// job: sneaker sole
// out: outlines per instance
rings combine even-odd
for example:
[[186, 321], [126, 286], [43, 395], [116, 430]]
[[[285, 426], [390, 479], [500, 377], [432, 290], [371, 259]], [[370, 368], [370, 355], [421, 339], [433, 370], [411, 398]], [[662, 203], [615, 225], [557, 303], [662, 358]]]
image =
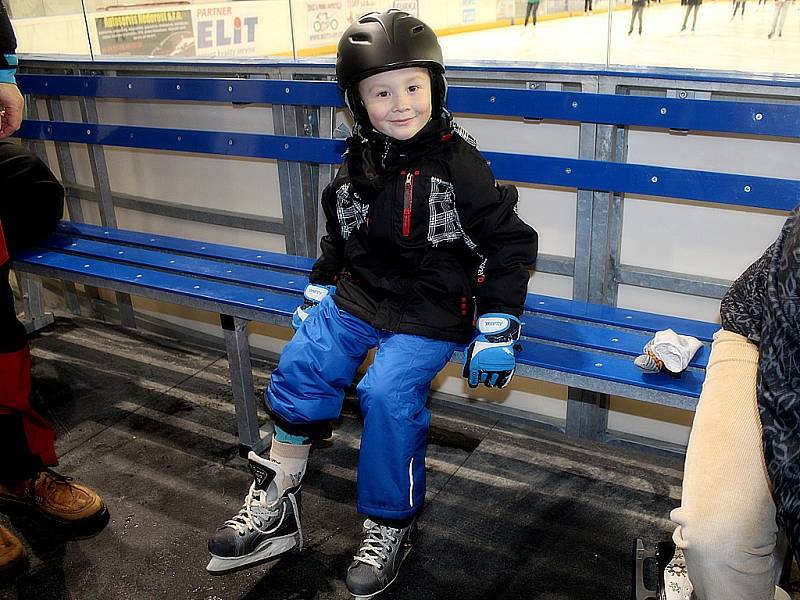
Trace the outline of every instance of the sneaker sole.
[[72, 539], [84, 539], [93, 537], [102, 531], [110, 521], [110, 514], [105, 504], [102, 509], [90, 517], [75, 521], [63, 520], [43, 512], [31, 503], [4, 496], [0, 498], [0, 506], [7, 512], [15, 512], [41, 519], [58, 527], [58, 532], [63, 535]]
[[279, 558], [294, 550], [298, 544], [298, 537], [296, 533], [285, 537], [265, 541], [255, 550], [246, 556], [238, 557], [221, 557], [213, 554], [206, 568], [207, 572], [212, 575], [224, 575], [256, 566]]

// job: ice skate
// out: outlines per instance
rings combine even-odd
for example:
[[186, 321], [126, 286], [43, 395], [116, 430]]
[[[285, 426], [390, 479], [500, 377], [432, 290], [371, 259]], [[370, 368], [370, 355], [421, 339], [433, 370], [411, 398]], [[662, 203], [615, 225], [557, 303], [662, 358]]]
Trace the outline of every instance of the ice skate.
[[284, 488], [284, 475], [280, 465], [260, 456], [251, 451], [248, 456], [249, 466], [254, 478], [243, 505], [238, 514], [219, 527], [207, 544], [212, 557], [206, 568], [210, 574], [218, 575], [245, 568], [282, 556], [288, 552], [301, 550], [303, 540], [300, 519], [300, 485]]
[[[693, 589], [687, 575], [685, 559], [682, 550], [676, 548], [675, 544], [670, 541], [658, 543], [655, 551], [646, 551], [641, 539], [636, 539], [634, 551], [634, 579], [633, 586], [634, 600], [692, 600]], [[653, 577], [653, 569], [648, 567], [652, 565], [655, 560], [655, 573]], [[655, 583], [655, 587], [649, 586], [648, 583]]]
[[364, 523], [364, 540], [361, 547], [347, 571], [346, 585], [355, 600], [367, 600], [381, 593], [393, 583], [399, 573], [400, 567], [411, 549], [417, 534], [416, 521], [401, 529], [380, 525], [367, 518]]

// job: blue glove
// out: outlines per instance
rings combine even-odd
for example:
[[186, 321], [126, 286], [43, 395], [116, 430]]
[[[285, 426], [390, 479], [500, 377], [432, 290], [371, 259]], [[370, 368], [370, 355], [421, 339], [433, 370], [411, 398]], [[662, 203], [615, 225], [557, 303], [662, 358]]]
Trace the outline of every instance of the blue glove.
[[308, 316], [314, 312], [319, 304], [326, 296], [335, 294], [336, 286], [328, 285], [308, 284], [304, 291], [304, 303], [295, 310], [292, 316], [292, 328], [295, 330], [299, 329], [302, 324]]
[[521, 327], [520, 320], [511, 315], [500, 313], [489, 313], [480, 317], [477, 322], [478, 333], [465, 351], [464, 360], [463, 376], [468, 379], [468, 383], [471, 388], [476, 388], [481, 382], [487, 387], [495, 387], [502, 388], [508, 385], [514, 373], [516, 365], [515, 351], [519, 347], [514, 345], [520, 339]]

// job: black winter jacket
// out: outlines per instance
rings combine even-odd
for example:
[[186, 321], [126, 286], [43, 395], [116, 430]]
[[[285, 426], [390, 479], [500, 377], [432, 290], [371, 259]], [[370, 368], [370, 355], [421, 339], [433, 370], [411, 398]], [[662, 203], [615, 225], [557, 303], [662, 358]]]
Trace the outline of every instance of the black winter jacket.
[[16, 41], [12, 27], [5, 7], [2, 0], [0, 0], [0, 69], [10, 68], [6, 55], [14, 54], [16, 47]]
[[338, 285], [334, 299], [338, 306], [380, 329], [464, 343], [471, 338], [476, 317], [488, 312], [501, 312], [518, 316], [522, 313], [530, 273], [537, 256], [537, 233], [517, 216], [517, 188], [497, 185], [487, 163], [465, 133], [448, 119], [433, 120], [411, 140], [399, 143], [374, 132], [368, 137], [349, 137], [346, 159], [332, 183], [323, 191], [322, 202], [328, 232], [321, 242], [322, 254], [314, 266], [310, 280], [315, 283]]

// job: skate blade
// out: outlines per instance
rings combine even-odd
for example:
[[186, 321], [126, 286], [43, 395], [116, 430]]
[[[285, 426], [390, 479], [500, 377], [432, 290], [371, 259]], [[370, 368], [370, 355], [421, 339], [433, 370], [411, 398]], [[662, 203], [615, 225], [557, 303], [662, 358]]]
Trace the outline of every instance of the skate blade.
[[224, 575], [251, 568], [280, 558], [295, 549], [298, 545], [298, 539], [295, 534], [284, 538], [268, 540], [247, 556], [237, 557], [220, 557], [212, 554], [206, 569], [210, 575]]

